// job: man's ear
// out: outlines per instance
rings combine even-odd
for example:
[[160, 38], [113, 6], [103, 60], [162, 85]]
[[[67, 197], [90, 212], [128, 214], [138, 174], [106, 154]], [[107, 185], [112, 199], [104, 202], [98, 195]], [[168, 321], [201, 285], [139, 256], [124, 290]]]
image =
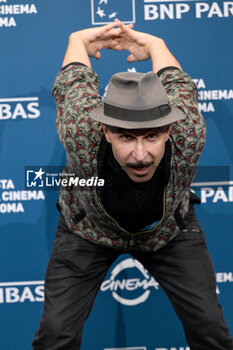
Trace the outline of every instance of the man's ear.
[[102, 124], [103, 131], [105, 135], [105, 137], [107, 141], [107, 142], [111, 143], [110, 133], [106, 125], [104, 124]]

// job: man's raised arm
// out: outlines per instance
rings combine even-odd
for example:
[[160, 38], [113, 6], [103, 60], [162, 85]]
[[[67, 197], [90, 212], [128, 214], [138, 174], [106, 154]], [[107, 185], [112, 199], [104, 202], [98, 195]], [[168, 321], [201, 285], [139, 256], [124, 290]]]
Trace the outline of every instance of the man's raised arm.
[[114, 40], [119, 36], [122, 31], [121, 22], [117, 20], [106, 26], [91, 28], [75, 32], [70, 35], [67, 50], [64, 59], [63, 63], [63, 67], [70, 63], [75, 62], [79, 62], [84, 64], [91, 68], [91, 63], [89, 57], [94, 57], [99, 60], [101, 56], [100, 50], [103, 48], [108, 48], [112, 49], [117, 42]]

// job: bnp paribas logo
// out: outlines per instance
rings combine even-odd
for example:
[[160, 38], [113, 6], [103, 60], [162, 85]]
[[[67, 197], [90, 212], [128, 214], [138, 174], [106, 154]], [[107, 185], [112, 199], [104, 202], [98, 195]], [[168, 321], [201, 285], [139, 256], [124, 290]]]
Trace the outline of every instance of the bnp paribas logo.
[[116, 0], [91, 0], [92, 25], [100, 25], [107, 24], [113, 22], [115, 18], [119, 18], [122, 22], [127, 23], [135, 23], [136, 18], [135, 9], [135, 0], [126, 0], [122, 1]]

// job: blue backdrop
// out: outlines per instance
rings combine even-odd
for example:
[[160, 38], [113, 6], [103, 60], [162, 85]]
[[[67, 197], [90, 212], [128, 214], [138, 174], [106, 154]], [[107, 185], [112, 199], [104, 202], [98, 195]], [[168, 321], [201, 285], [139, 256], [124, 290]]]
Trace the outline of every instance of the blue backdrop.
[[[233, 265], [232, 261], [233, 245], [233, 176], [232, 172], [233, 160], [232, 134], [233, 122], [232, 57], [233, 1], [165, 0], [52, 0], [48, 1], [36, 0], [0, 0], [0, 35], [1, 39], [0, 72], [1, 79], [0, 90], [0, 342], [1, 350], [30, 349], [33, 335], [38, 326], [43, 304], [43, 280], [56, 229], [58, 214], [55, 205], [58, 195], [58, 190], [25, 189], [25, 167], [39, 170], [49, 166], [65, 166], [65, 154], [56, 134], [55, 121], [55, 106], [50, 92], [56, 75], [60, 69], [70, 33], [84, 28], [107, 23], [117, 17], [128, 23], [135, 22], [135, 29], [162, 37], [181, 64], [184, 70], [190, 74], [199, 88], [199, 101], [208, 129], [206, 147], [201, 159], [198, 174], [192, 189], [201, 197], [202, 205], [197, 208], [197, 213], [205, 232], [208, 244], [215, 266], [219, 297], [228, 325], [233, 333]], [[113, 266], [102, 285], [91, 314], [85, 326], [82, 350], [112, 350], [116, 349], [147, 350], [188, 350], [180, 323], [160, 287], [137, 262], [128, 255], [123, 255]], [[102, 81], [101, 90], [102, 95], [110, 77], [114, 72], [132, 69], [143, 72], [151, 70], [151, 62], [127, 64], [127, 53], [104, 51], [101, 60], [92, 62]]]

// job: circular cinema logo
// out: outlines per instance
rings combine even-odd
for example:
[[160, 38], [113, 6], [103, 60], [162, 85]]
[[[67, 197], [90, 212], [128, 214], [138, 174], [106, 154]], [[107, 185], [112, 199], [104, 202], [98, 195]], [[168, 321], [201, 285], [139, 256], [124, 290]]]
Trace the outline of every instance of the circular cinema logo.
[[150, 294], [152, 289], [159, 290], [159, 285], [143, 266], [142, 264], [135, 259], [129, 258], [122, 261], [115, 266], [111, 272], [110, 278], [102, 283], [100, 290], [103, 292], [111, 291], [113, 298], [118, 302], [124, 305], [130, 306], [134, 306], [145, 302], [148, 298]]

